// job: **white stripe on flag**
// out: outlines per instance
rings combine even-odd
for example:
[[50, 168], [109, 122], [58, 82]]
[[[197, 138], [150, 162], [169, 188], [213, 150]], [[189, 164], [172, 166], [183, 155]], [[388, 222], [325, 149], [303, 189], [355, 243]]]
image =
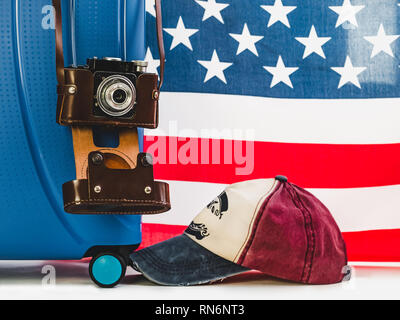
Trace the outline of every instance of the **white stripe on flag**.
[[[328, 207], [339, 226], [342, 232], [400, 228], [400, 190], [400, 185], [382, 187], [339, 189], [307, 189], [316, 196]], [[213, 199], [226, 187], [222, 184], [217, 184], [197, 182], [169, 181], [170, 187], [172, 209], [168, 212], [160, 215], [150, 216], [143, 216], [143, 221], [149, 223], [158, 223], [172, 225], [188, 225], [195, 216]]]
[[337, 99], [333, 100], [311, 99], [284, 99], [231, 95], [194, 93], [162, 92], [160, 106], [160, 127], [155, 130], [146, 130], [145, 134], [152, 135], [243, 140], [265, 141], [272, 142], [345, 144], [375, 144], [396, 143], [400, 142], [400, 132], [398, 122], [400, 115], [400, 100], [395, 98], [381, 99]]

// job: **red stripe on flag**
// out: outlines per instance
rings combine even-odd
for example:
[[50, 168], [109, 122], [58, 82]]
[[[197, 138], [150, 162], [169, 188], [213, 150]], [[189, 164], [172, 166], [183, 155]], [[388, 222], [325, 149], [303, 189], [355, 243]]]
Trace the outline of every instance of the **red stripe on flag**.
[[[144, 140], [144, 149], [154, 154], [155, 158], [159, 160], [154, 169], [156, 179], [169, 180], [192, 181], [228, 184], [251, 179], [268, 178], [278, 175], [285, 175], [293, 182], [305, 188], [350, 188], [380, 186], [400, 184], [400, 144], [351, 145], [313, 144], [258, 142], [254, 142], [253, 147], [249, 146], [246, 154], [246, 141], [193, 138], [159, 137], [146, 136]], [[248, 167], [250, 173], [246, 175], [238, 175], [237, 169]], [[253, 162], [253, 170], [249, 169]]]
[[349, 261], [365, 261], [388, 262], [396, 262], [400, 261], [400, 229], [391, 229], [389, 230], [376, 230], [356, 232], [344, 232], [343, 236], [345, 240], [347, 248]]
[[[378, 230], [355, 232], [344, 232], [343, 235], [346, 243], [349, 261], [364, 261], [387, 262], [400, 262], [400, 229], [393, 229], [391, 230]], [[143, 237], [140, 248], [146, 247], [173, 237], [182, 234], [186, 228], [186, 226], [174, 225], [166, 225], [145, 223], [142, 225]]]
[[183, 233], [188, 226], [174, 225], [166, 225], [160, 224], [142, 223], [142, 241], [139, 249], [167, 240]]

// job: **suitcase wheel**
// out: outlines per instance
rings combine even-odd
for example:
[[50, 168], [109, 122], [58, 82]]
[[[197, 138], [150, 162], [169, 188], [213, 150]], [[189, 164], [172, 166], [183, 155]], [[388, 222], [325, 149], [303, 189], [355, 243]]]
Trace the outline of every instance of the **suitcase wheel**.
[[89, 273], [91, 278], [99, 287], [106, 288], [111, 288], [117, 285], [124, 277], [126, 272], [127, 264], [124, 258], [120, 254], [116, 253], [101, 253], [92, 258], [89, 267]]

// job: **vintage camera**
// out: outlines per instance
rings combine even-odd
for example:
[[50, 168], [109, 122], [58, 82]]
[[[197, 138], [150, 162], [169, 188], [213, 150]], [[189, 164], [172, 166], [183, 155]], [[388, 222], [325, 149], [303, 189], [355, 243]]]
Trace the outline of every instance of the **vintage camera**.
[[155, 0], [157, 38], [160, 60], [160, 72], [146, 73], [147, 63], [143, 61], [123, 61], [119, 58], [89, 58], [85, 66], [74, 66], [65, 67], [63, 44], [62, 27], [61, 1], [53, 0], [55, 11], [55, 31], [56, 57], [57, 97], [56, 123], [64, 126], [85, 127], [141, 128], [152, 129], [158, 128], [159, 118], [159, 97], [164, 78], [165, 60], [165, 55], [162, 31], [161, 11], [160, 0]]
[[93, 58], [87, 59], [87, 65], [76, 67], [72, 66], [64, 69], [65, 81], [58, 88], [59, 98], [57, 104], [57, 122], [62, 125], [132, 127], [140, 127], [153, 129], [158, 127], [158, 112], [159, 86], [158, 75], [154, 73], [146, 73], [147, 61], [123, 61], [118, 58], [107, 58]]
[[94, 99], [93, 114], [97, 116], [110, 117], [122, 117], [129, 118], [134, 116], [135, 110], [137, 93], [136, 84], [137, 78], [146, 71], [148, 63], [144, 61], [133, 61], [129, 62], [123, 61], [119, 58], [110, 57], [106, 57], [102, 59], [93, 58], [87, 60], [88, 69], [94, 74]]

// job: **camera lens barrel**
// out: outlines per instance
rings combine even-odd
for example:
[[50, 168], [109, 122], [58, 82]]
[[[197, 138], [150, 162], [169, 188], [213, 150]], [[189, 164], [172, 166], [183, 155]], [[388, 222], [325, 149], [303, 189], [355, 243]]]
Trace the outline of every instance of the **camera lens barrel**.
[[98, 87], [96, 96], [98, 104], [102, 111], [108, 115], [116, 117], [122, 116], [126, 114], [131, 111], [134, 106], [136, 98], [136, 91], [135, 87], [131, 81], [127, 77], [120, 75], [114, 75], [106, 78], [102, 81]]

